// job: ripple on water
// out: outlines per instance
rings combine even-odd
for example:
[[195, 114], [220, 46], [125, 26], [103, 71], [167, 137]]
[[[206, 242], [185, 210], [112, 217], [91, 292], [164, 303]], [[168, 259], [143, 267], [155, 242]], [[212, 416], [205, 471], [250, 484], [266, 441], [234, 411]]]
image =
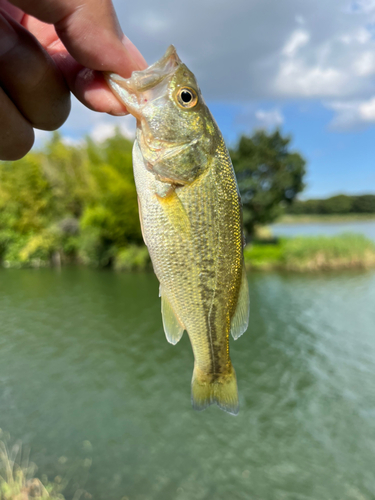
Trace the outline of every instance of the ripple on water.
[[192, 353], [186, 334], [175, 348], [166, 342], [161, 324], [157, 280], [151, 275], [123, 275], [80, 269], [66, 269], [59, 273], [49, 270], [0, 270], [0, 427], [30, 444], [41, 471], [55, 474], [54, 459], [62, 455], [73, 459], [82, 453], [82, 443], [87, 440], [93, 445], [93, 463], [86, 487], [96, 498], [114, 499], [126, 496], [133, 500], [174, 498], [181, 500], [218, 498], [274, 500], [317, 499], [374, 499], [375, 487], [372, 464], [375, 441], [375, 335], [375, 273], [356, 272], [301, 275], [271, 273], [250, 275], [251, 319], [248, 332], [236, 342], [230, 344], [239, 382], [241, 410], [237, 419], [212, 407], [204, 413], [194, 413], [190, 406], [190, 382], [193, 365]]

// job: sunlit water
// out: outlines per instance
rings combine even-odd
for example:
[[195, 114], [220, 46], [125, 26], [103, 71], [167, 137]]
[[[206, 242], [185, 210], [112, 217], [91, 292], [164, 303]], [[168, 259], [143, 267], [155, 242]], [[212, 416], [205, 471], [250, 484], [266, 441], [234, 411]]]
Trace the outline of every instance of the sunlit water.
[[285, 236], [289, 237], [300, 236], [308, 236], [323, 235], [330, 236], [345, 233], [356, 233], [363, 234], [370, 239], [375, 240], [375, 220], [367, 220], [369, 221], [337, 222], [327, 222], [303, 224], [275, 224], [271, 226], [272, 233], [276, 236]]
[[0, 270], [0, 427], [32, 448], [32, 456], [40, 466], [39, 473], [47, 472], [52, 478], [59, 471], [58, 458], [65, 455], [69, 464], [84, 456], [83, 442], [91, 441], [93, 462], [85, 486], [95, 499], [118, 500], [124, 497], [133, 500], [373, 500], [375, 495], [375, 272], [310, 275], [282, 274], [254, 274], [249, 277], [252, 309], [249, 331], [236, 342], [231, 341], [231, 351], [239, 382], [241, 410], [237, 418], [212, 407], [201, 413], [194, 412], [190, 405], [190, 382], [194, 360], [186, 334], [177, 346], [167, 344], [162, 330], [157, 281], [152, 274], [119, 274], [81, 269], [65, 269], [61, 272], [50, 270]]

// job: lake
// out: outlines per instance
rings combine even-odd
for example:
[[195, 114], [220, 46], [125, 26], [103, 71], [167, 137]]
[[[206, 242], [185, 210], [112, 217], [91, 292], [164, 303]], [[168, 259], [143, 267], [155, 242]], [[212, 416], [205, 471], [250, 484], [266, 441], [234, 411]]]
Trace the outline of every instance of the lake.
[[[235, 342], [231, 340], [231, 352], [239, 383], [241, 410], [236, 418], [212, 407], [201, 413], [193, 412], [190, 403], [190, 383], [193, 367], [193, 358], [187, 334], [175, 347], [167, 343], [162, 328], [157, 279], [151, 274], [118, 274], [81, 268], [61, 270], [0, 270], [0, 427], [31, 448], [33, 460], [39, 465], [39, 474], [46, 473], [52, 478], [58, 473], [71, 480], [64, 495], [69, 499], [79, 484], [100, 500], [374, 500], [375, 493], [375, 272], [354, 272], [313, 274], [254, 273], [250, 275], [251, 315], [249, 330]], [[82, 459], [93, 458], [89, 472]]]
[[276, 236], [282, 236], [293, 237], [297, 236], [336, 235], [342, 233], [360, 233], [375, 241], [375, 220], [370, 220], [366, 221], [334, 222], [307, 223], [280, 224], [274, 224], [270, 226], [273, 234]]

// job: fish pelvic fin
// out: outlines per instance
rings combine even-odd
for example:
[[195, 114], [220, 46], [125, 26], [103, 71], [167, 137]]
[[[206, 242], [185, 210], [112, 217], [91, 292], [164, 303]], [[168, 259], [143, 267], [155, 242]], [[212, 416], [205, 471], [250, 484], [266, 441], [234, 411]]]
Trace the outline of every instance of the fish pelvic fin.
[[201, 411], [213, 404], [217, 404], [219, 408], [233, 415], [237, 415], [239, 411], [238, 389], [235, 371], [231, 363], [228, 372], [221, 374], [205, 374], [199, 367], [195, 366], [192, 381], [192, 405], [195, 410]]
[[245, 266], [243, 263], [241, 282], [238, 300], [235, 312], [232, 318], [231, 323], [231, 331], [232, 337], [236, 340], [247, 330], [249, 322], [250, 305], [249, 294], [249, 289]]
[[168, 342], [174, 345], [179, 342], [182, 336], [184, 331], [184, 327], [176, 315], [168, 299], [162, 289], [160, 289], [161, 301], [162, 316], [164, 331]]

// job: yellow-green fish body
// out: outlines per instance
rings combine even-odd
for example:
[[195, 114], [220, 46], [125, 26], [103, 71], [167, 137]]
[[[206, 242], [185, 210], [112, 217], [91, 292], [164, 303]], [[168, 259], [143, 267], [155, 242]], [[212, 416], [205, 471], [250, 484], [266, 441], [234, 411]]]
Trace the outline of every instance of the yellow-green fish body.
[[179, 59], [174, 48], [170, 47], [162, 59], [146, 70], [134, 73], [130, 79], [124, 80], [115, 75], [108, 75], [108, 81], [113, 89], [126, 105], [129, 111], [137, 117], [137, 136], [134, 144], [133, 161], [143, 235], [150, 254], [155, 272], [160, 282], [163, 324], [168, 341], [175, 345], [186, 329], [192, 345], [195, 361], [192, 385], [192, 400], [194, 408], [201, 410], [214, 402], [230, 413], [238, 413], [238, 394], [235, 374], [229, 355], [229, 334], [237, 338], [247, 329], [249, 310], [248, 286], [243, 260], [243, 242], [241, 204], [232, 164], [220, 132], [202, 97], [194, 76]]

